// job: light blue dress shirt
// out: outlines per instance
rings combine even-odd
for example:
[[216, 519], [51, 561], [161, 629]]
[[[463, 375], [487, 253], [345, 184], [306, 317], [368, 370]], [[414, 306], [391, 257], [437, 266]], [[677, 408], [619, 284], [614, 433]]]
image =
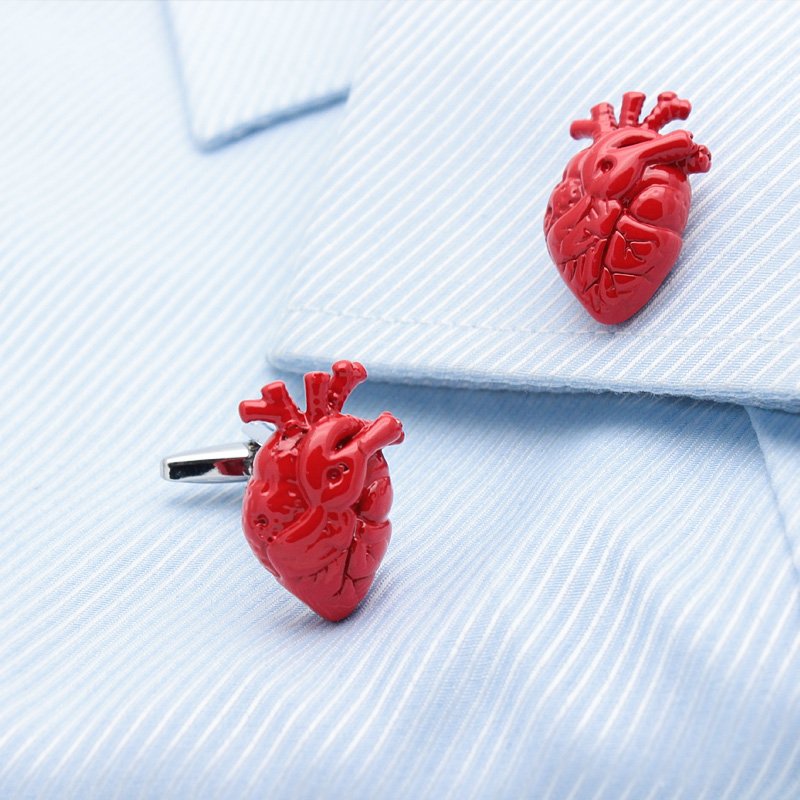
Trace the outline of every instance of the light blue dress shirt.
[[[797, 409], [796, 252], [765, 234], [782, 214], [782, 238], [796, 236], [794, 172], [782, 175], [774, 160], [798, 138], [789, 104], [778, 140], [765, 139], [760, 184], [738, 194], [734, 157], [796, 88], [796, 14], [790, 6], [646, 6], [626, 28], [614, 5], [555, 12], [551, 6], [404, 4], [368, 11], [375, 34], [349, 67], [331, 49], [328, 73], [353, 86], [351, 100], [202, 153], [278, 118], [297, 85], [238, 94], [223, 89], [199, 102], [190, 63], [218, 66], [218, 87], [238, 85], [253, 52], [253, 85], [263, 84], [257, 40], [220, 35], [238, 24], [199, 24], [207, 6], [153, 4], [19, 4], [7, 6], [0, 31], [3, 177], [0, 254], [3, 414], [0, 420], [0, 797], [520, 798], [794, 798], [800, 793], [800, 428], [796, 414], [718, 400]], [[376, 380], [354, 393], [352, 411], [370, 417], [387, 408], [404, 421], [408, 441], [387, 453], [395, 487], [393, 543], [363, 608], [342, 624], [324, 623], [279, 587], [251, 555], [239, 527], [241, 487], [174, 487], [157, 478], [158, 459], [168, 452], [236, 437], [238, 401], [279, 376], [299, 395], [299, 369], [362, 357]], [[539, 227], [543, 200], [574, 147], [566, 137], [569, 119], [628, 88], [676, 89], [696, 102], [691, 127], [717, 158], [712, 172], [699, 178], [685, 255], [651, 307], [615, 335], [592, 326], [546, 261]], [[569, 19], [585, 26], [571, 45], [584, 65], [560, 86], [547, 55]], [[777, 277], [754, 288], [753, 305], [716, 316], [710, 309], [757, 264]], [[772, 88], [728, 102], [723, 91], [734, 50], [742, 71], [755, 70]], [[594, 52], [599, 29], [613, 52], [637, 33], [652, 77]], [[787, 340], [740, 354], [725, 333]], [[718, 232], [748, 208], [750, 225], [735, 243]], [[718, 104], [761, 108], [761, 119], [723, 117]], [[677, 344], [675, 312], [690, 308], [684, 327], [694, 343]], [[693, 20], [705, 32], [684, 45], [675, 32]], [[309, 111], [323, 104], [313, 81], [304, 83]], [[368, 22], [359, 17], [351, 39], [355, 48]], [[548, 326], [552, 339], [529, 336], [533, 325]], [[219, 54], [233, 40], [242, 63]]]

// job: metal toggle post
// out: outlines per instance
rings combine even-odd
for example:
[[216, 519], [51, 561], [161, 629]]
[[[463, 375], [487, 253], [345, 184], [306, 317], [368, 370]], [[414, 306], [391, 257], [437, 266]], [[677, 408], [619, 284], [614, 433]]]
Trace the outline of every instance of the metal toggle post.
[[247, 481], [252, 473], [253, 460], [261, 445], [255, 441], [251, 440], [247, 442], [227, 444], [169, 456], [161, 461], [161, 473], [163, 478], [172, 482], [201, 483], [219, 483]]

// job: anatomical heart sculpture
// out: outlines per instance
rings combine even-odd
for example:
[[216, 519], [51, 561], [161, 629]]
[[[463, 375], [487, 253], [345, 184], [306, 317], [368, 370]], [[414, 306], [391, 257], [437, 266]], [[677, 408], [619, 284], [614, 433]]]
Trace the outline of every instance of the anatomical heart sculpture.
[[352, 389], [367, 378], [363, 365], [342, 360], [333, 365], [332, 374], [313, 372], [305, 375], [306, 410], [302, 413], [289, 395], [284, 382], [277, 381], [264, 386], [261, 399], [241, 402], [240, 415], [245, 422], [267, 421], [278, 429], [256, 454], [243, 505], [243, 528], [248, 541], [259, 560], [288, 590], [326, 619], [337, 621], [349, 616], [367, 593], [392, 536], [388, 516], [393, 498], [388, 466], [380, 449], [403, 441], [402, 423], [386, 411], [370, 422], [341, 412]]
[[590, 314], [601, 323], [614, 324], [628, 320], [647, 303], [665, 279], [679, 256], [691, 202], [691, 191], [688, 174], [709, 171], [712, 158], [706, 146], [695, 144], [689, 131], [679, 130], [661, 135], [660, 128], [677, 119], [686, 120], [692, 105], [671, 92], [661, 93], [653, 110], [639, 123], [645, 95], [638, 92], [626, 92], [618, 121], [611, 105], [604, 102], [591, 109], [591, 119], [572, 122], [570, 132], [573, 138], [592, 138], [592, 144], [570, 159], [561, 181], [551, 194], [544, 221], [547, 248], [565, 282]]

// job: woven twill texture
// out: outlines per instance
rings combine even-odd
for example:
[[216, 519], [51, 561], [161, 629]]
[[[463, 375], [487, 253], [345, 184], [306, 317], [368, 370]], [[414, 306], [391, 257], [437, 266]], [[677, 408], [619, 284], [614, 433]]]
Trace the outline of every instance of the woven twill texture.
[[0, 382], [0, 796], [59, 798], [458, 798], [708, 798], [786, 800], [800, 794], [800, 581], [796, 572], [798, 416], [682, 399], [635, 396], [468, 391], [369, 383], [353, 394], [351, 410], [366, 417], [390, 409], [406, 424], [407, 442], [387, 453], [396, 490], [393, 542], [364, 608], [339, 626], [323, 622], [277, 586], [248, 550], [239, 522], [242, 487], [171, 487], [157, 476], [163, 454], [236, 437], [236, 403], [280, 375], [263, 366], [264, 348], [292, 343], [264, 333], [284, 302], [302, 299], [285, 293], [342, 116], [338, 109], [312, 115], [203, 156], [187, 139], [161, 10], [151, 3], [6, 4], [0, 42], [7, 66], [0, 89], [3, 190], [0, 218]]
[[199, 147], [211, 149], [268, 126], [346, 100], [355, 68], [361, 60], [372, 26], [382, 6], [381, 0], [273, 0], [255, 3], [248, 0], [204, 0], [200, 2], [165, 0], [165, 7], [177, 50], [192, 135]]
[[[646, 391], [722, 399], [800, 411], [800, 134], [794, 109], [800, 88], [800, 5], [793, 3], [598, 2], [569, 4], [395, 3], [384, 12], [365, 68], [348, 104], [348, 117], [332, 171], [302, 257], [296, 287], [273, 358], [279, 366], [298, 369], [347, 348], [385, 379], [493, 387]], [[567, 289], [548, 257], [541, 227], [547, 199], [572, 154], [585, 145], [569, 139], [569, 124], [602, 100], [618, 103], [624, 90], [644, 90], [653, 102], [658, 92], [670, 89], [691, 100], [695, 108], [686, 125], [714, 154], [712, 173], [693, 177], [694, 201], [680, 261], [651, 303], [629, 323], [608, 329], [591, 319]]]

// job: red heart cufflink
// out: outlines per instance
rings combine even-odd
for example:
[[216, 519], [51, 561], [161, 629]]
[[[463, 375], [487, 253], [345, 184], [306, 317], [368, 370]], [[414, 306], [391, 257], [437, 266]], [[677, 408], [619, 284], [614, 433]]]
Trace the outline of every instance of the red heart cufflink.
[[370, 421], [342, 413], [343, 405], [353, 389], [367, 378], [363, 365], [342, 360], [333, 365], [332, 374], [313, 372], [305, 375], [306, 410], [302, 412], [291, 398], [284, 383], [277, 381], [264, 386], [259, 400], [245, 400], [238, 409], [245, 423], [266, 423], [275, 430], [261, 443], [254, 441], [169, 457], [162, 462], [162, 476], [173, 481], [216, 482], [248, 479], [243, 506], [242, 522], [246, 538], [258, 559], [284, 587], [324, 618], [335, 622], [350, 615], [367, 593], [389, 544], [392, 526], [388, 518], [393, 496], [389, 470], [381, 449], [404, 441], [402, 424], [387, 411]]
[[688, 174], [709, 171], [712, 158], [706, 146], [695, 144], [690, 133], [684, 129], [661, 135], [660, 128], [677, 119], [686, 120], [692, 105], [671, 92], [661, 93], [653, 110], [639, 122], [645, 94], [627, 91], [624, 96], [618, 121], [610, 104], [602, 103], [591, 109], [591, 119], [574, 121], [569, 131], [574, 139], [591, 138], [593, 143], [572, 158], [548, 202], [544, 225], [548, 250], [565, 282], [593, 318], [606, 325], [624, 322], [644, 307], [666, 278], [679, 256], [691, 202], [691, 191]]

